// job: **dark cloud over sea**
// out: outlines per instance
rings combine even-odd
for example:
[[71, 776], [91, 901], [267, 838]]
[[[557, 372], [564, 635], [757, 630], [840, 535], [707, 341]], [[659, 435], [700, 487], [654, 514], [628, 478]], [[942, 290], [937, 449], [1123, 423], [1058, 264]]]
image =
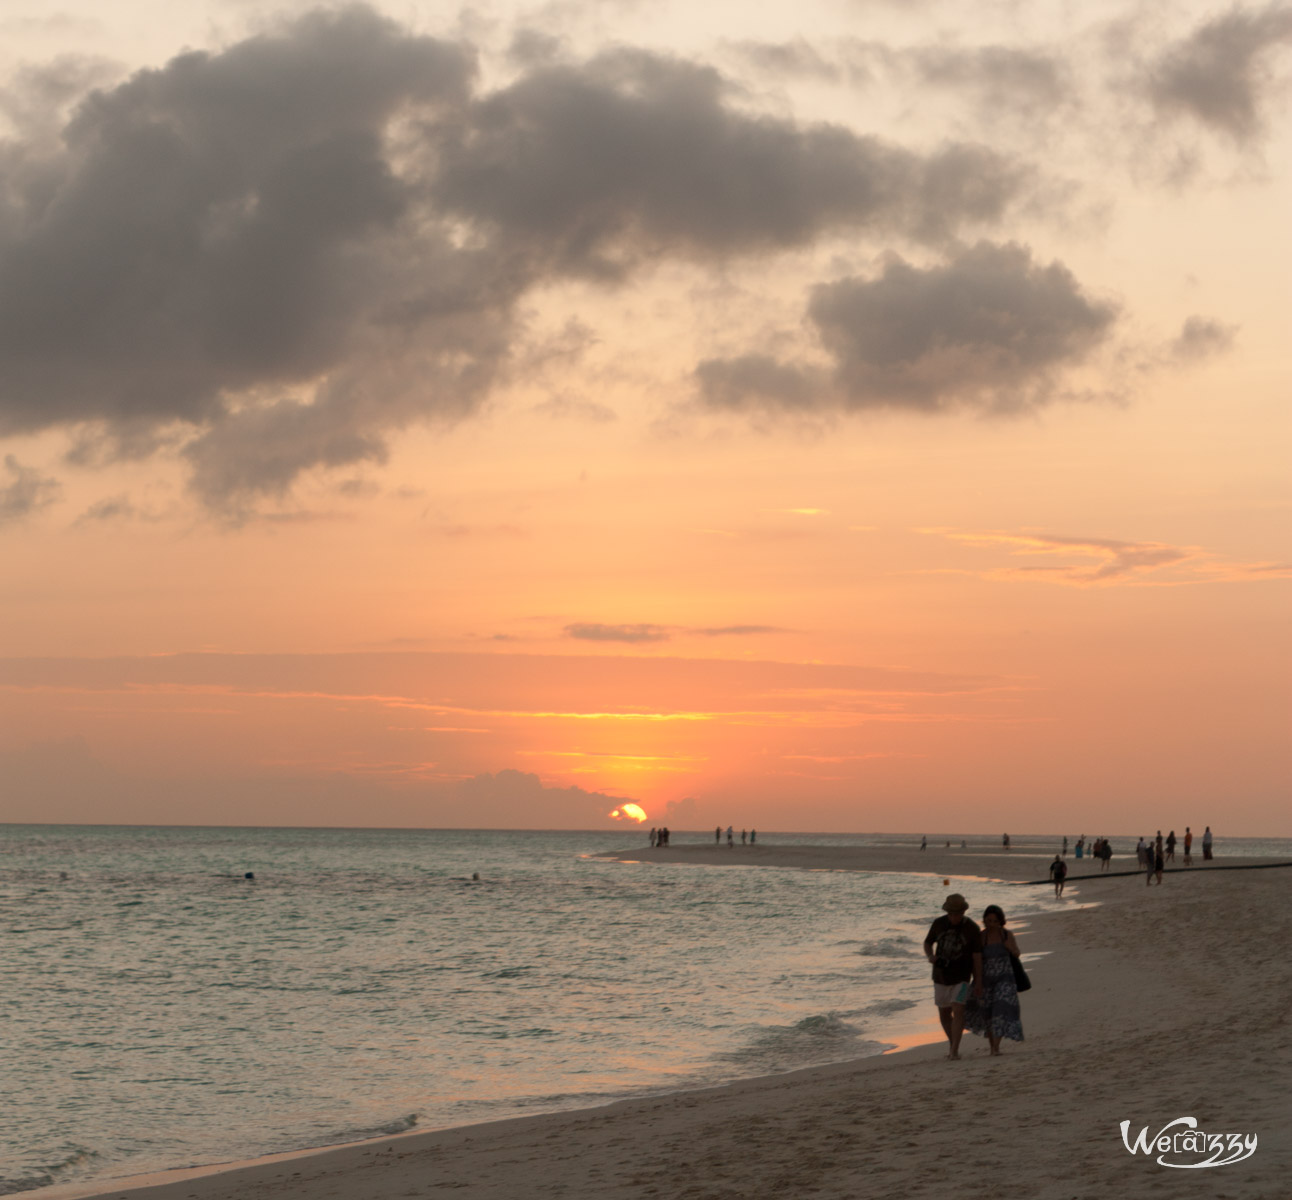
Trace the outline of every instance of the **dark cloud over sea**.
[[[1047, 181], [1023, 158], [965, 138], [914, 147], [838, 124], [754, 112], [747, 94], [708, 63], [622, 46], [571, 61], [557, 38], [517, 38], [506, 83], [486, 89], [473, 45], [419, 34], [363, 5], [311, 12], [214, 52], [191, 51], [116, 83], [104, 63], [73, 59], [13, 75], [2, 101], [12, 130], [0, 151], [0, 437], [64, 431], [70, 460], [84, 464], [169, 454], [186, 463], [191, 490], [211, 509], [237, 515], [264, 497], [284, 496], [304, 471], [385, 463], [392, 438], [410, 425], [463, 420], [524, 368], [531, 307], [543, 289], [573, 279], [620, 287], [665, 260], [717, 271], [733, 260], [809, 250], [827, 238], [851, 237], [870, 249], [923, 253], [925, 267], [893, 254], [880, 274], [819, 285], [807, 316], [831, 363], [810, 367], [760, 354], [708, 360], [697, 371], [705, 398], [717, 408], [899, 405], [937, 412], [963, 405], [1028, 406], [1052, 394], [1056, 377], [1111, 333], [1117, 315], [1059, 263], [1037, 264], [1024, 247], [988, 241], [1035, 204]], [[1215, 19], [1161, 54], [1150, 85], [1154, 102], [1245, 138], [1260, 122], [1263, 46], [1288, 38], [1287, 10], [1275, 7]], [[994, 46], [911, 50], [906, 57], [926, 87], [965, 87], [993, 105], [1006, 93], [1040, 105], [1062, 103], [1071, 85], [1054, 52]], [[789, 72], [829, 74], [827, 58], [803, 41], [786, 47], [745, 45], [745, 56]], [[15, 466], [18, 507], [35, 485]], [[53, 495], [43, 476], [28, 510]], [[1196, 327], [1191, 345], [1220, 336]]]

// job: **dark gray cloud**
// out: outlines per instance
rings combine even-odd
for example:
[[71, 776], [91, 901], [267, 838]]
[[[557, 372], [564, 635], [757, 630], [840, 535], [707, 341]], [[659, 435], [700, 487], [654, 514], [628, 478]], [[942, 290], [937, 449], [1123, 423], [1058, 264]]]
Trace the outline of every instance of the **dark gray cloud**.
[[763, 625], [731, 625], [721, 627], [697, 628], [693, 632], [710, 637], [755, 635], [785, 632], [783, 628]]
[[1199, 361], [1227, 351], [1233, 346], [1237, 333], [1237, 327], [1225, 324], [1215, 319], [1198, 315], [1192, 315], [1185, 320], [1180, 333], [1170, 344], [1170, 355], [1176, 361], [1186, 363]]
[[[283, 30], [244, 41], [218, 54], [190, 53], [85, 98], [55, 144], [36, 139], [7, 146], [8, 188], [0, 213], [0, 435], [64, 425], [79, 429], [82, 458], [107, 441], [113, 454], [145, 457], [167, 441], [199, 431], [187, 450], [197, 492], [212, 505], [231, 503], [240, 495], [284, 491], [302, 468], [381, 459], [383, 431], [412, 417], [409, 388], [423, 384], [433, 409], [467, 406], [496, 368], [499, 326], [506, 326], [515, 294], [422, 217], [414, 176], [397, 173], [388, 134], [393, 121], [464, 104], [475, 66], [470, 50], [408, 33], [364, 8], [309, 15]], [[417, 331], [416, 360], [400, 393], [366, 393], [360, 381], [380, 376], [383, 363], [410, 358], [403, 344]], [[326, 383], [312, 403], [281, 395], [284, 389], [312, 390]], [[463, 387], [446, 401], [436, 387], [447, 375]]]
[[410, 105], [462, 101], [473, 68], [469, 53], [430, 39], [410, 37], [368, 11], [308, 16], [286, 34], [252, 39], [217, 55], [186, 53], [160, 70], [141, 72], [117, 88], [90, 93], [62, 134], [62, 152], [30, 145], [0, 217], [0, 373], [5, 393], [0, 432], [16, 432], [69, 420], [208, 419], [220, 412], [223, 393], [316, 376], [344, 358], [362, 328], [382, 318], [374, 292], [388, 282], [389, 272], [373, 270], [386, 246], [380, 235], [396, 227], [409, 208], [408, 187], [392, 173], [380, 140], [387, 121]]
[[55, 478], [43, 476], [37, 469], [22, 465], [13, 455], [6, 455], [3, 463], [4, 471], [0, 478], [8, 482], [0, 482], [0, 524], [20, 519], [53, 503], [61, 492], [61, 486]]
[[1075, 84], [1069, 65], [1058, 55], [1047, 49], [998, 45], [973, 47], [923, 46], [903, 53], [902, 57], [921, 82], [927, 85], [958, 90], [971, 94], [985, 113], [1017, 116], [1021, 113], [1036, 115], [1047, 114], [1072, 99]]
[[1110, 333], [1118, 312], [1113, 304], [1089, 298], [1063, 263], [1037, 264], [1023, 245], [982, 243], [958, 250], [943, 263], [922, 269], [894, 256], [874, 278], [852, 277], [814, 288], [808, 310], [810, 323], [834, 363], [828, 377], [819, 369], [754, 356], [705, 362], [696, 372], [702, 398], [710, 407], [732, 409], [759, 407], [792, 411], [832, 408], [851, 410], [886, 406], [932, 412], [967, 406], [1002, 412], [1034, 406], [1052, 397], [1060, 370], [1080, 363]]
[[830, 388], [829, 372], [799, 364], [785, 363], [769, 355], [752, 353], [731, 358], [703, 360], [696, 368], [695, 375], [706, 402], [714, 408], [738, 410], [754, 405], [772, 408], [811, 409]]
[[[71, 110], [91, 89], [115, 82], [124, 72], [117, 64], [105, 59], [79, 55], [64, 55], [46, 63], [20, 65], [6, 86], [0, 88], [0, 112], [20, 137], [29, 138], [55, 132], [67, 119]], [[8, 156], [0, 151], [0, 162]]]
[[543, 67], [474, 104], [463, 127], [444, 136], [434, 194], [444, 208], [533, 254], [542, 252], [550, 270], [619, 279], [638, 261], [665, 253], [707, 259], [733, 254], [805, 246], [828, 230], [859, 230], [935, 241], [968, 224], [997, 222], [1029, 187], [1030, 173], [1020, 164], [983, 146], [951, 144], [927, 156], [833, 125], [807, 125], [748, 114], [731, 105], [726, 80], [711, 67], [626, 49], [599, 57], [584, 65]]
[[480, 95], [471, 47], [416, 35], [362, 5], [310, 14], [217, 52], [190, 52], [110, 87], [100, 66], [73, 64], [15, 81], [9, 111], [32, 115], [0, 151], [0, 437], [63, 427], [80, 463], [179, 451], [189, 463], [193, 491], [212, 508], [235, 513], [258, 496], [285, 495], [303, 470], [383, 463], [389, 436], [416, 422], [459, 419], [477, 410], [500, 380], [525, 365], [523, 299], [536, 288], [570, 275], [623, 279], [636, 264], [668, 256], [696, 261], [807, 246], [822, 235], [847, 231], [943, 244], [968, 228], [997, 224], [1032, 186], [1021, 164], [982, 146], [950, 143], [926, 155], [839, 127], [751, 115], [713, 68], [627, 49], [578, 64], [544, 62], [542, 54], [507, 88]]
[[638, 643], [663, 641], [668, 639], [671, 633], [668, 627], [651, 624], [623, 624], [611, 625], [599, 623], [572, 623], [564, 627], [565, 634], [574, 639], [607, 642]]
[[1274, 4], [1258, 9], [1233, 8], [1203, 24], [1165, 50], [1151, 65], [1147, 90], [1160, 114], [1188, 117], [1239, 142], [1251, 141], [1264, 130], [1263, 111], [1268, 91], [1274, 80], [1274, 56], [1279, 47], [1292, 42], [1292, 6]]

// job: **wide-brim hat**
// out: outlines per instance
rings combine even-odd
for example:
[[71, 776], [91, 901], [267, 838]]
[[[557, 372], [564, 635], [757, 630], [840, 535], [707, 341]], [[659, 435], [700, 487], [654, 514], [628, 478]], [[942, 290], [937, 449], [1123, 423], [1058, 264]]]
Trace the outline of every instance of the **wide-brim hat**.
[[946, 912], [966, 912], [970, 906], [964, 896], [958, 893], [948, 895], [941, 908]]

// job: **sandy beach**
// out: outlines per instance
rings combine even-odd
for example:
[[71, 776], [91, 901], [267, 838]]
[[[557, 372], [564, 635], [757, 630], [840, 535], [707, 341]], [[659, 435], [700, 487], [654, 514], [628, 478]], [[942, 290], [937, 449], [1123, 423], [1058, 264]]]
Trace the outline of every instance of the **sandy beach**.
[[[830, 846], [761, 844], [741, 845], [679, 843], [663, 848], [646, 847], [598, 856], [624, 861], [727, 866], [763, 866], [801, 869], [925, 873], [941, 876], [973, 876], [1018, 882], [1045, 882], [1057, 848], [1042, 849], [1032, 840], [1017, 840], [1009, 852], [979, 843], [963, 848], [930, 847], [922, 852], [917, 846], [883, 845]], [[1214, 859], [1206, 862], [1198, 849], [1189, 868], [1182, 866], [1182, 851], [1177, 851], [1176, 860], [1166, 867], [1167, 874], [1230, 868], [1279, 865], [1286, 860], [1271, 858]], [[1089, 858], [1076, 859], [1070, 852], [1066, 859], [1069, 883], [1103, 875], [1097, 862]], [[1111, 860], [1107, 874], [1114, 876], [1138, 870], [1133, 852], [1116, 854]], [[1091, 893], [1088, 899], [1102, 899], [1100, 893]]]
[[[49, 1189], [45, 1195], [192, 1200], [377, 1200], [455, 1194], [489, 1200], [522, 1200], [527, 1197], [651, 1197], [660, 1200], [735, 1200], [740, 1197], [957, 1198], [1035, 1197], [1039, 1200], [1172, 1196], [1283, 1200], [1292, 1194], [1292, 1027], [1286, 1015], [1292, 990], [1290, 870], [1218, 870], [1233, 861], [1167, 874], [1161, 887], [1146, 887], [1142, 875], [1091, 879], [1071, 857], [1073, 911], [1033, 919], [1018, 935], [1024, 954], [1047, 952], [1029, 964], [1035, 987], [1022, 998], [1026, 1040], [992, 1060], [983, 1041], [967, 1037], [963, 1060], [948, 1062], [939, 1044], [701, 1091], [618, 1102], [609, 1106], [393, 1138], [210, 1171]], [[623, 858], [849, 870], [892, 870], [1024, 880], [1041, 879], [1052, 855], [1024, 852], [759, 846], [732, 849], [699, 846], [625, 852]], [[1123, 1146], [1119, 1122], [1130, 1120], [1132, 1137], [1188, 1115], [1206, 1132], [1257, 1135], [1257, 1150], [1244, 1161], [1202, 1170], [1171, 1169]], [[1135, 860], [1122, 855], [1112, 868], [1128, 869]]]

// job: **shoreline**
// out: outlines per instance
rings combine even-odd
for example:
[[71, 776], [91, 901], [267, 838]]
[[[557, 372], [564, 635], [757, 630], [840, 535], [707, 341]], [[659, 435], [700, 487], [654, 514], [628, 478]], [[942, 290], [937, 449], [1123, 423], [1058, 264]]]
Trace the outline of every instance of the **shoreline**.
[[[1188, 1111], [1205, 1127], [1258, 1132], [1262, 1150], [1250, 1161], [1227, 1168], [1221, 1181], [1231, 1197], [1275, 1197], [1281, 1172], [1292, 1169], [1292, 1140], [1269, 1117], [1286, 1106], [1285, 1078], [1292, 1061], [1286, 1023], [1277, 1020], [1290, 972], [1235, 953], [1235, 942], [1250, 950], [1259, 931], [1277, 946], [1289, 931], [1277, 872], [1221, 873], [1207, 867], [1148, 889], [1135, 876], [1114, 878], [1070, 911], [1029, 916], [1021, 941], [1035, 985], [1023, 998], [1024, 1041], [993, 1061], [969, 1034], [961, 1063], [947, 1063], [939, 1038], [873, 1056], [698, 1089], [624, 1098], [599, 1105], [386, 1137], [176, 1171], [53, 1185], [38, 1190], [52, 1200], [145, 1196], [152, 1200], [230, 1200], [259, 1195], [379, 1200], [455, 1186], [491, 1200], [549, 1193], [589, 1199], [609, 1194], [697, 1197], [786, 1194], [932, 1196], [950, 1187], [969, 1196], [996, 1196], [1000, 1191], [966, 1188], [949, 1173], [936, 1188], [921, 1156], [898, 1151], [921, 1126], [950, 1154], [973, 1157], [981, 1147], [980, 1102], [971, 1100], [966, 1127], [942, 1129], [940, 1117], [961, 1090], [984, 1085], [1008, 1071], [1009, 1094], [992, 1094], [986, 1106], [1009, 1127], [1015, 1152], [1019, 1129], [1028, 1130], [1029, 1158], [1043, 1150], [1041, 1183], [1054, 1164], [1093, 1152], [1099, 1161], [1083, 1186], [1105, 1171], [1124, 1195], [1132, 1169], [1161, 1184], [1162, 1167], [1129, 1157], [1118, 1138], [1118, 1119], [1155, 1128]], [[909, 870], [904, 859], [914, 855], [926, 874], [963, 874], [971, 855], [880, 849], [891, 865], [879, 866], [873, 853], [860, 865], [854, 848], [831, 849], [832, 864], [805, 864], [805, 847], [769, 848], [755, 862], [726, 860], [725, 865], [797, 866], [803, 869]], [[1155, 933], [1185, 927], [1205, 946], [1207, 918], [1220, 933], [1220, 915], [1237, 905], [1252, 910], [1240, 937], [1215, 948], [1230, 976], [1186, 953], [1178, 962]], [[1140, 1062], [1187, 1071], [1192, 1088], [1166, 1102], [1160, 1075], [1136, 1070]], [[1023, 1194], [1067, 1200], [1078, 1185], [1062, 1178]], [[714, 847], [678, 846], [653, 861], [698, 861]], [[1029, 870], [1037, 856], [1012, 852], [1006, 864], [1012, 875]], [[882, 1177], [872, 1191], [859, 1187], [857, 1171]]]
[[[1048, 883], [1048, 870], [1056, 851], [1040, 852], [1028, 846], [1008, 851], [978, 847], [929, 848], [865, 845], [829, 847], [791, 844], [783, 845], [765, 843], [727, 847], [723, 845], [684, 843], [659, 849], [646, 846], [639, 849], [597, 852], [587, 857], [651, 865], [684, 864], [711, 866], [777, 867], [794, 869], [913, 874], [998, 880], [1016, 884]], [[1202, 874], [1210, 871], [1292, 866], [1292, 860], [1275, 857], [1252, 857], [1204, 860], [1198, 854], [1192, 866], [1186, 867], [1178, 859], [1165, 870], [1171, 874]], [[1069, 853], [1067, 885], [1072, 886], [1089, 879], [1144, 876], [1143, 869], [1101, 871], [1091, 858], [1076, 859]], [[1116, 868], [1134, 860], [1134, 856], [1123, 853], [1111, 861]]]

